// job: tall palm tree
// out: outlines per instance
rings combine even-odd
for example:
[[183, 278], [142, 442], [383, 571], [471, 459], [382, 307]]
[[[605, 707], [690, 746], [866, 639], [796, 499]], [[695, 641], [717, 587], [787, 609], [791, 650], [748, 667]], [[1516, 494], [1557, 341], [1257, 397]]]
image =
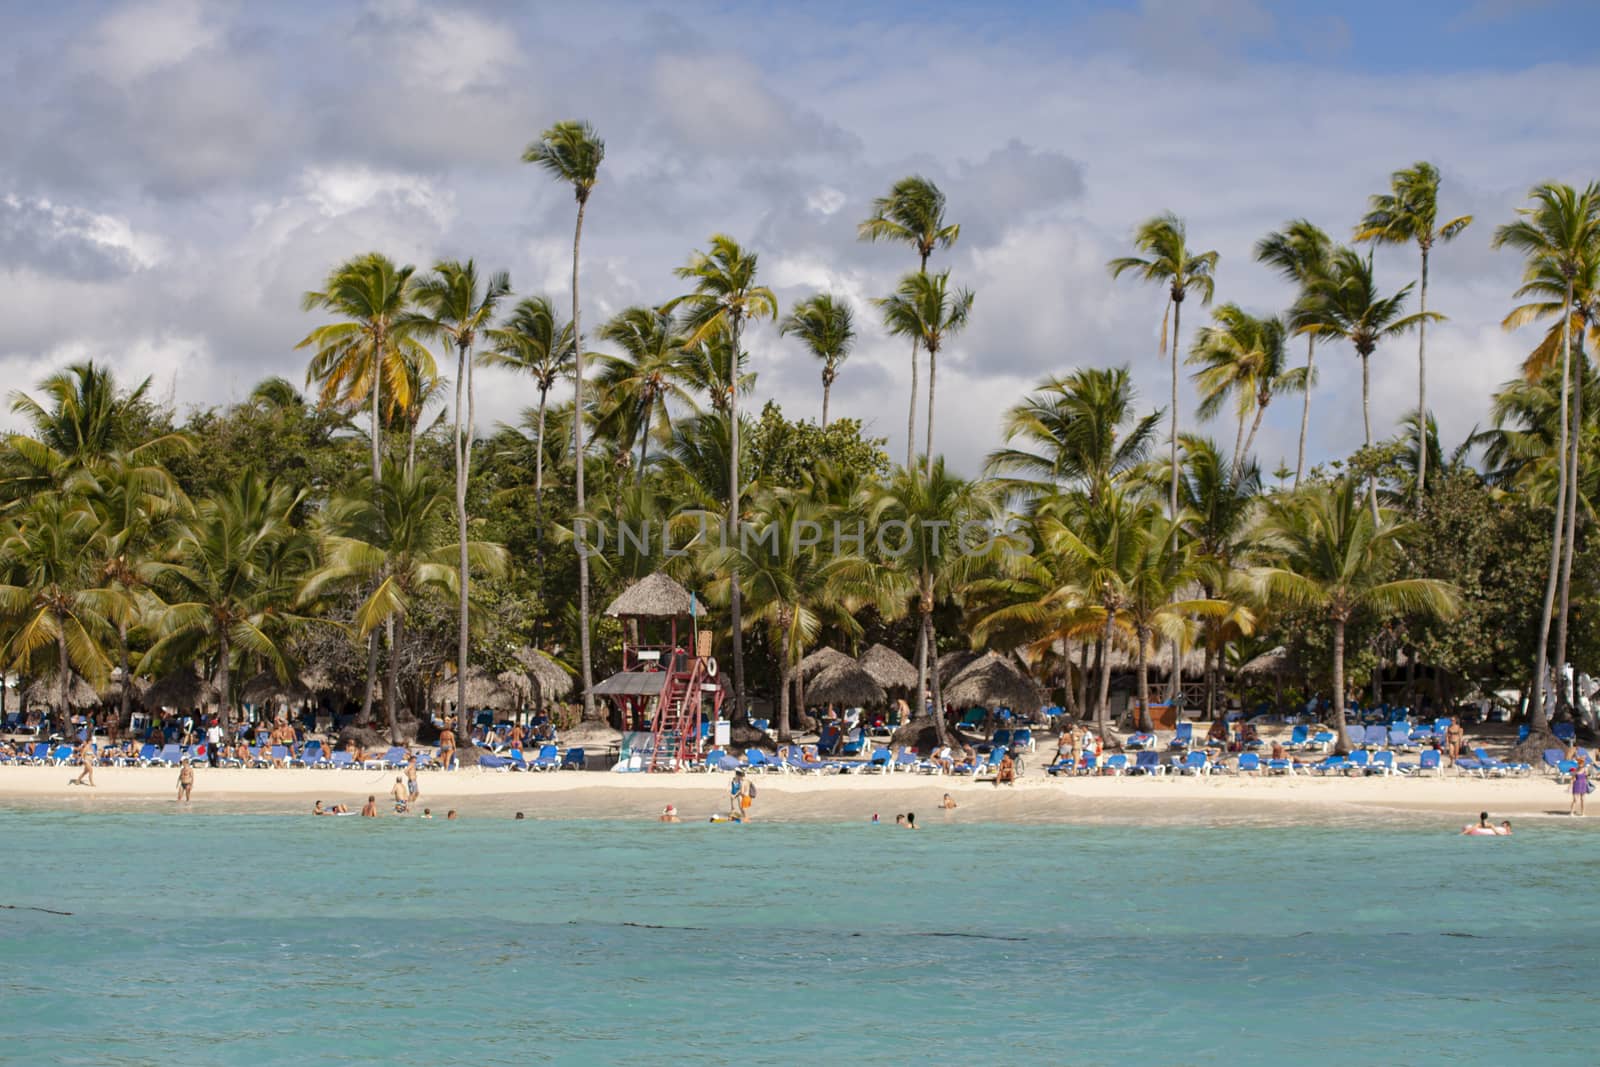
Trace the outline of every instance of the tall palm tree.
[[322, 402], [332, 407], [356, 408], [365, 403], [370, 404], [371, 464], [375, 479], [381, 466], [383, 393], [387, 388], [393, 401], [402, 407], [410, 405], [408, 359], [431, 376], [438, 374], [430, 353], [414, 338], [415, 318], [409, 315], [411, 282], [416, 269], [410, 265], [398, 266], [381, 253], [371, 252], [350, 259], [332, 269], [321, 290], [307, 291], [301, 299], [304, 311], [326, 310], [342, 320], [313, 329], [296, 347], [315, 350], [307, 372], [307, 382], [319, 384]]
[[310, 538], [292, 525], [292, 514], [305, 497], [285, 486], [262, 481], [253, 470], [222, 492], [198, 502], [193, 519], [185, 524], [172, 549], [173, 564], [163, 571], [161, 582], [164, 603], [154, 624], [157, 640], [145, 657], [145, 664], [182, 667], [199, 659], [215, 659], [220, 718], [226, 730], [231, 721], [233, 666], [244, 655], [266, 662], [282, 682], [291, 675], [286, 639], [305, 619], [291, 611], [297, 586], [315, 559]]
[[1178, 364], [1181, 330], [1181, 307], [1189, 292], [1200, 294], [1202, 306], [1209, 306], [1214, 294], [1215, 272], [1219, 257], [1216, 251], [1190, 252], [1184, 221], [1169, 212], [1148, 220], [1137, 229], [1133, 244], [1142, 256], [1120, 257], [1109, 261], [1108, 268], [1115, 279], [1130, 271], [1140, 280], [1164, 285], [1167, 295], [1162, 323], [1161, 352], [1165, 356], [1168, 342], [1168, 318], [1171, 322], [1171, 354], [1170, 459], [1172, 474], [1169, 501], [1170, 514], [1176, 515], [1178, 508], [1179, 369]]
[[[926, 274], [928, 261], [935, 248], [950, 248], [959, 237], [960, 225], [945, 223], [946, 197], [931, 180], [913, 174], [895, 182], [888, 195], [874, 200], [872, 214], [858, 226], [858, 238], [870, 242], [891, 241], [912, 246], [919, 258], [918, 274]], [[914, 462], [915, 425], [918, 390], [917, 371], [917, 347], [921, 339], [913, 334], [910, 397], [906, 451], [906, 467]]]
[[[1188, 362], [1201, 366], [1194, 376], [1202, 396], [1198, 414], [1205, 419], [1214, 415], [1231, 396], [1236, 410], [1237, 428], [1233, 463], [1235, 477], [1249, 454], [1267, 408], [1276, 395], [1305, 388], [1305, 368], [1287, 368], [1286, 327], [1279, 317], [1257, 318], [1231, 302], [1214, 310], [1212, 326], [1203, 327], [1197, 334]], [[1245, 434], [1246, 421], [1253, 415], [1247, 438]]]
[[[1361, 362], [1364, 447], [1372, 448], [1370, 412], [1370, 358], [1381, 342], [1398, 337], [1428, 320], [1442, 321], [1444, 317], [1435, 312], [1405, 313], [1405, 303], [1413, 286], [1409, 283], [1390, 296], [1380, 295], [1374, 276], [1371, 254], [1363, 257], [1349, 248], [1340, 248], [1333, 254], [1328, 275], [1314, 284], [1315, 299], [1301, 320], [1300, 332], [1349, 341]], [[1376, 524], [1378, 507], [1375, 471], [1368, 474], [1368, 500]]]
[[535, 512], [541, 513], [544, 482], [544, 447], [548, 396], [559, 378], [572, 374], [575, 355], [570, 325], [560, 325], [548, 299], [542, 296], [520, 299], [502, 325], [487, 331], [492, 347], [480, 357], [485, 366], [505, 367], [531, 377], [539, 394], [535, 432], [540, 445], [535, 454]]
[[[107, 683], [112, 663], [106, 646], [133, 612], [133, 603], [124, 590], [105, 581], [97, 536], [101, 522], [82, 497], [68, 492], [37, 495], [0, 530], [0, 615], [7, 635], [3, 651], [10, 670], [53, 675], [58, 688], [57, 710], [63, 734], [68, 731], [68, 696], [74, 671], [98, 689]], [[53, 652], [55, 663], [41, 657]]]
[[1035, 391], [1005, 414], [1004, 431], [1007, 446], [989, 454], [986, 469], [990, 475], [1013, 475], [1010, 486], [1038, 499], [1062, 488], [1078, 489], [1097, 502], [1117, 479], [1145, 461], [1161, 415], [1159, 411], [1134, 420], [1132, 412], [1137, 397], [1128, 368], [1083, 368], [1066, 376], [1046, 378]]
[[[1328, 272], [1333, 243], [1326, 233], [1304, 218], [1288, 222], [1283, 230], [1270, 233], [1255, 244], [1254, 255], [1257, 261], [1273, 266], [1283, 277], [1300, 287], [1295, 304], [1290, 313], [1290, 325], [1298, 328], [1301, 318], [1315, 298], [1315, 284]], [[1305, 453], [1311, 407], [1311, 387], [1315, 384], [1313, 367], [1316, 339], [1315, 333], [1307, 333], [1307, 357], [1303, 375], [1304, 390], [1294, 486], [1299, 488], [1305, 465]]]
[[[589, 122], [568, 120], [549, 128], [523, 152], [523, 160], [540, 166], [554, 179], [572, 187], [577, 206], [572, 257], [572, 327], [574, 354], [574, 439], [576, 512], [585, 513], [584, 377], [579, 288], [580, 245], [586, 206], [596, 184], [606, 145]], [[581, 539], [578, 555], [579, 579], [579, 617], [582, 694], [585, 721], [597, 718], [593, 689], [588, 566], [588, 554]]]
[[1298, 493], [1272, 497], [1268, 500], [1263, 533], [1277, 561], [1252, 572], [1270, 601], [1321, 612], [1333, 627], [1331, 716], [1339, 753], [1349, 752], [1349, 738], [1344, 726], [1346, 625], [1359, 610], [1383, 615], [1416, 614], [1448, 619], [1459, 611], [1460, 595], [1450, 583], [1428, 577], [1385, 580], [1396, 557], [1416, 529], [1383, 508], [1374, 518], [1357, 500], [1353, 480], [1303, 489]]
[[934, 404], [937, 355], [946, 340], [963, 330], [969, 318], [974, 296], [968, 289], [949, 290], [949, 270], [932, 275], [922, 272], [906, 275], [893, 295], [873, 301], [881, 310], [886, 330], [893, 336], [912, 337], [928, 353], [928, 405], [927, 410], [925, 468], [931, 471], [934, 453]]
[[[458, 540], [451, 538], [447, 514], [451, 504], [439, 482], [427, 471], [407, 471], [388, 465], [376, 493], [358, 492], [336, 497], [319, 519], [322, 562], [300, 591], [302, 603], [316, 598], [329, 588], [348, 583], [371, 591], [356, 609], [353, 628], [356, 639], [366, 638], [387, 627], [393, 631], [385, 684], [385, 704], [391, 741], [401, 740], [397, 719], [398, 670], [408, 623], [420, 600], [429, 597], [457, 597], [468, 582], [463, 581]], [[481, 573], [497, 575], [505, 573], [507, 556], [503, 546], [470, 540], [466, 543], [467, 573], [475, 566]], [[467, 707], [458, 687], [458, 709]]]
[[[1570, 540], [1563, 532], [1575, 530], [1575, 491], [1568, 516], [1569, 481], [1576, 482], [1579, 449], [1574, 447], [1568, 423], [1575, 283], [1600, 244], [1600, 184], [1592, 183], [1580, 192], [1567, 185], [1544, 183], [1530, 191], [1530, 204], [1518, 210], [1519, 220], [1496, 228], [1491, 245], [1496, 248], [1509, 247], [1522, 253], [1527, 261], [1519, 296], [1540, 295], [1546, 304], [1554, 276], [1562, 280], [1561, 330], [1561, 388], [1557, 494], [1552, 549], [1541, 619], [1535, 671], [1530, 694], [1530, 719], [1536, 730], [1543, 733], [1547, 728], [1544, 695], [1550, 625], [1561, 570], [1570, 574]], [[1561, 639], [1557, 665], [1563, 664], [1565, 648]], [[1560, 635], [1565, 635], [1566, 613], [1561, 612]], [[1523, 320], [1508, 317], [1508, 325]]]
[[[686, 328], [691, 331], [686, 344], [693, 347], [716, 335], [724, 336], [735, 359], [743, 358], [742, 340], [745, 323], [778, 317], [778, 302], [770, 288], [757, 284], [758, 257], [724, 234], [712, 235], [708, 252], [695, 251], [686, 265], [675, 270], [678, 277], [694, 282], [693, 292], [669, 302], [662, 310], [670, 312], [679, 305], [686, 307]], [[731, 543], [739, 544], [740, 422], [738, 406], [739, 382], [734, 379], [728, 383], [728, 423], [730, 428], [728, 529]], [[738, 573], [731, 575], [730, 599], [736, 714], [743, 715], [746, 707], [743, 660], [742, 611]]]
[[828, 424], [830, 391], [839, 369], [849, 356], [855, 340], [852, 310], [846, 301], [830, 293], [819, 293], [798, 303], [780, 325], [780, 335], [795, 334], [810, 353], [822, 363], [823, 394], [821, 424], [824, 429]]
[[[643, 306], [624, 309], [600, 329], [600, 337], [622, 349], [622, 356], [601, 354], [600, 384], [611, 409], [601, 420], [600, 430], [629, 427], [638, 438], [639, 454], [635, 480], [643, 481], [651, 432], [670, 438], [671, 422], [669, 402], [675, 401], [692, 409], [695, 401], [681, 383], [685, 376], [685, 334], [680, 330], [674, 314]], [[617, 443], [624, 452], [630, 443], [624, 434]]]
[[[1390, 193], [1371, 195], [1367, 212], [1355, 228], [1354, 240], [1388, 244], [1417, 244], [1420, 254], [1419, 310], [1425, 314], [1427, 310], [1429, 255], [1434, 245], [1449, 243], [1473, 221], [1472, 215], [1459, 216], [1441, 223], [1438, 218], [1439, 171], [1430, 163], [1422, 161], [1391, 174]], [[1425, 352], [1426, 318], [1419, 322], [1417, 426], [1420, 432], [1426, 424], [1426, 373]], [[1417, 502], [1419, 507], [1425, 487], [1427, 451], [1419, 437], [1417, 454], [1420, 460], [1416, 482]]]

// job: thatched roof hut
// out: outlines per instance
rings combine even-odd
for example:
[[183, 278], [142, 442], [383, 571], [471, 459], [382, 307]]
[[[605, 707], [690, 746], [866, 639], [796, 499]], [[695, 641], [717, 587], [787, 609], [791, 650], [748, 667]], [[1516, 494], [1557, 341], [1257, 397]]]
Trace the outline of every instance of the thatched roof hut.
[[563, 699], [573, 691], [573, 677], [567, 669], [546, 653], [532, 648], [525, 647], [517, 650], [514, 654], [523, 674], [538, 687], [546, 699]]
[[[95, 707], [102, 703], [102, 699], [93, 686], [75, 672], [71, 672], [66, 697], [67, 708], [71, 709]], [[58, 680], [52, 677], [41, 677], [33, 680], [26, 690], [26, 699], [31, 703], [45, 704], [58, 710], [61, 696]]]
[[[1170, 673], [1171, 661], [1171, 647], [1162, 643], [1147, 655], [1147, 666], [1150, 673], [1164, 677]], [[1185, 651], [1180, 659], [1180, 669], [1184, 675], [1197, 678], [1204, 675], [1204, 650], [1197, 647]], [[1110, 661], [1113, 671], [1136, 671], [1138, 664], [1135, 652], [1114, 643], [1110, 653]]]
[[656, 572], [628, 587], [605, 609], [605, 615], [615, 617], [677, 618], [690, 616], [694, 599], [683, 586], [662, 572]]
[[1008, 657], [990, 651], [971, 663], [943, 688], [943, 698], [954, 707], [987, 707], [1004, 706], [1019, 714], [1032, 715], [1044, 705], [1043, 697], [1036, 684]]
[[295, 703], [309, 699], [311, 691], [300, 681], [292, 677], [286, 682], [281, 681], [273, 671], [263, 671], [247, 681], [241, 691], [241, 697], [244, 702], [250, 704], [266, 704], [276, 701]]
[[157, 681], [141, 696], [141, 703], [148, 707], [170, 708], [176, 710], [194, 709], [206, 704], [217, 704], [219, 692], [211, 681], [202, 677], [198, 666], [190, 666], [175, 670]]
[[853, 658], [832, 648], [825, 647], [816, 650], [801, 660], [798, 669], [802, 678], [809, 688], [812, 679], [820, 672], [830, 667], [839, 667], [845, 664], [855, 666], [856, 662]]
[[883, 644], [875, 644], [860, 657], [858, 663], [880, 687], [886, 689], [915, 689], [917, 676], [915, 666], [894, 650]]
[[824, 664], [806, 683], [805, 698], [808, 705], [832, 704], [848, 707], [862, 707], [881, 706], [888, 701], [884, 691], [856, 661], [847, 656], [835, 654], [839, 657]]
[[1239, 668], [1239, 673], [1248, 676], [1290, 675], [1296, 673], [1295, 665], [1291, 661], [1286, 649], [1282, 646], [1278, 646], [1249, 660]]
[[[513, 711], [519, 708], [522, 702], [517, 691], [481, 667], [470, 667], [467, 674], [466, 701], [468, 709], [486, 708], [501, 711]], [[431, 700], [438, 704], [448, 704], [454, 702], [458, 694], [457, 680], [453, 675], [438, 682], [432, 689]]]
[[953, 681], [970, 666], [982, 658], [983, 654], [967, 650], [957, 650], [945, 654], [937, 658], [937, 667], [941, 681], [947, 684]]

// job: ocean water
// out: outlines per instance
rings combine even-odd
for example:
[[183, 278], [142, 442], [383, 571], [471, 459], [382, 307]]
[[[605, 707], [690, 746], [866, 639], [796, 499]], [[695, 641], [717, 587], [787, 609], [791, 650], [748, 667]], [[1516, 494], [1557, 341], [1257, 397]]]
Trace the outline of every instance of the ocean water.
[[1600, 871], [1600, 834], [1558, 821], [1529, 822], [1511, 839], [1468, 839], [1425, 828], [1001, 826], [932, 818], [915, 834], [886, 825], [660, 823], [381, 819], [0, 810], [0, 990], [0, 1061], [23, 1064], [857, 1063], [1490, 1064], [1591, 1062], [1600, 1029], [1592, 994], [1600, 931], [1592, 888]]

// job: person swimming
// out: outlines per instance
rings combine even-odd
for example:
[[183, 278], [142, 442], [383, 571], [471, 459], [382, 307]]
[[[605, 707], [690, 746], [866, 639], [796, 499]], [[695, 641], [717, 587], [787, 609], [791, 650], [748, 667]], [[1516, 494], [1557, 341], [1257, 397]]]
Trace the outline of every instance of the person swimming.
[[1461, 830], [1461, 835], [1470, 836], [1501, 836], [1500, 830], [1489, 822], [1488, 812], [1480, 812], [1479, 821], [1475, 824], [1470, 824]]

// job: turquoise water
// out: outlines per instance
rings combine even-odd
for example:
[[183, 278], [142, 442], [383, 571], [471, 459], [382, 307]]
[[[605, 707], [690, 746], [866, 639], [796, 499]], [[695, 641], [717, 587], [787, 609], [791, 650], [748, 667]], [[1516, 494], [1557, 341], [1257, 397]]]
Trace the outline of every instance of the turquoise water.
[[0, 811], [0, 903], [72, 912], [0, 911], [0, 1060], [17, 1063], [306, 1064], [354, 1060], [393, 1063], [1069, 1063], [1587, 1063], [1600, 1032], [1589, 990], [1600, 932], [1588, 889], [1600, 871], [1600, 836], [1566, 824], [1528, 825], [1513, 839], [1469, 839], [1423, 830], [932, 825], [917, 833], [864, 825], [462, 821]]

